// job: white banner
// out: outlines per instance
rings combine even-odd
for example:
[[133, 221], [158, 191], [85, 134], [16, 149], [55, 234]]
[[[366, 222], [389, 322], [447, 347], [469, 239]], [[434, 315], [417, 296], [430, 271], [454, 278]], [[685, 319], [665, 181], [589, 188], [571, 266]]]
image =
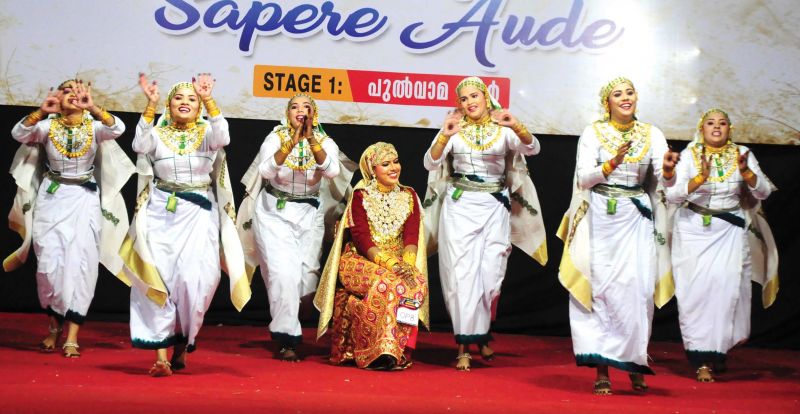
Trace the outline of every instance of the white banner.
[[363, 1], [105, 0], [0, 0], [0, 103], [8, 105], [40, 105], [50, 87], [75, 76], [93, 82], [96, 101], [111, 110], [139, 112], [146, 104], [137, 84], [137, 73], [144, 72], [162, 86], [162, 97], [173, 83], [188, 80], [198, 72], [211, 72], [218, 81], [213, 95], [228, 118], [281, 119], [287, 98], [300, 90], [312, 93], [320, 104], [320, 120], [330, 123], [389, 125], [438, 128], [456, 99], [453, 87], [462, 77], [475, 74], [484, 78], [500, 101], [537, 133], [576, 135], [600, 114], [598, 91], [605, 82], [620, 75], [632, 79], [639, 93], [639, 118], [659, 126], [670, 139], [690, 139], [700, 114], [710, 106], [728, 109], [735, 127], [735, 141], [800, 145], [800, 11], [795, 0], [757, 0], [726, 2], [635, 0], [446, 0]]

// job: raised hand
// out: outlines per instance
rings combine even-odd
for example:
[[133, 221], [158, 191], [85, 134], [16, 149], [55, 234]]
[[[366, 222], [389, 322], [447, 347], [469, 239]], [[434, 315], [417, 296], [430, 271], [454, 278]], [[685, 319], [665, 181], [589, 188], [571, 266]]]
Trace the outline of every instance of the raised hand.
[[664, 155], [662, 166], [662, 170], [664, 175], [671, 178], [674, 174], [675, 167], [680, 159], [680, 153], [673, 151], [671, 147], [668, 147], [668, 151]]
[[196, 93], [202, 99], [206, 99], [211, 97], [212, 90], [215, 84], [215, 80], [210, 73], [200, 73], [196, 75], [198, 76], [192, 78], [192, 82]]
[[139, 83], [140, 87], [149, 101], [151, 103], [155, 104], [159, 101], [160, 95], [159, 90], [157, 85], [157, 81], [153, 80], [152, 83], [148, 83], [148, 79], [144, 73], [139, 73]]
[[60, 103], [63, 96], [63, 91], [59, 89], [60, 90], [55, 90], [51, 87], [49, 91], [47, 96], [41, 105], [40, 108], [41, 111], [46, 114], [57, 113], [61, 111]]
[[449, 111], [447, 116], [446, 116], [442, 130], [444, 135], [448, 138], [455, 134], [459, 132], [461, 128], [460, 123], [463, 117], [463, 111], [458, 107], [455, 111]]
[[500, 125], [508, 127], [513, 128], [518, 125], [518, 121], [508, 110], [502, 109], [491, 111], [491, 116], [494, 120], [494, 121]]
[[749, 168], [748, 163], [748, 159], [750, 151], [751, 150], [747, 150], [747, 151], [743, 153], [738, 156], [738, 167], [740, 172], [744, 172], [748, 170]]
[[632, 141], [629, 140], [624, 143], [618, 148], [614, 158], [613, 159], [616, 166], [621, 165], [624, 161], [624, 159], [630, 149], [632, 145]]
[[710, 160], [711, 156], [710, 155], [706, 155], [705, 147], [704, 146], [701, 155], [701, 171], [700, 173], [704, 179], [704, 180], [709, 178], [710, 173]]
[[93, 100], [91, 94], [91, 81], [84, 85], [83, 80], [79, 80], [76, 82], [76, 86], [73, 92], [76, 97], [76, 101], [75, 105], [79, 108], [84, 110], [88, 110], [94, 106]]

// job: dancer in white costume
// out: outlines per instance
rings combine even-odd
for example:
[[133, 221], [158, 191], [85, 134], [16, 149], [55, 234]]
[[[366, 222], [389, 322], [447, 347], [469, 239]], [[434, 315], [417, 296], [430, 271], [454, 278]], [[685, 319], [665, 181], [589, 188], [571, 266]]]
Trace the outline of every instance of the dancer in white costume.
[[280, 343], [277, 358], [294, 363], [300, 359], [295, 348], [303, 341], [299, 313], [301, 301], [315, 292], [319, 278], [325, 220], [334, 216], [331, 210], [340, 209], [339, 203], [347, 193], [355, 165], [340, 153], [337, 145], [325, 132], [318, 120], [318, 108], [313, 98], [306, 94], [297, 94], [288, 101], [284, 119], [265, 139], [256, 158], [242, 180], [247, 188], [247, 194], [240, 208], [240, 232], [250, 269], [259, 266], [267, 289], [271, 319], [269, 329], [272, 339]]
[[[133, 347], [156, 350], [156, 362], [150, 370], [152, 376], [167, 376], [186, 365], [186, 353], [194, 350], [197, 336], [220, 279], [220, 243], [231, 282], [231, 298], [238, 310], [250, 298], [249, 281], [245, 273], [243, 256], [234, 224], [235, 214], [223, 149], [230, 141], [228, 125], [211, 96], [215, 80], [208, 74], [200, 74], [189, 83], [184, 81], [173, 86], [167, 97], [165, 110], [155, 127], [152, 122], [160, 95], [155, 82], [149, 83], [142, 73], [139, 83], [148, 99], [148, 104], [137, 126], [132, 149], [140, 154], [137, 164], [140, 180], [136, 216], [121, 251], [125, 264], [125, 282], [133, 285], [130, 301], [130, 326]], [[201, 117], [201, 101], [208, 113], [207, 121]], [[167, 349], [170, 345], [174, 347], [172, 359], [167, 361]]]
[[11, 228], [19, 232], [24, 240], [22, 246], [4, 261], [5, 270], [10, 271], [25, 263], [32, 242], [38, 261], [36, 277], [40, 304], [49, 313], [49, 334], [39, 346], [42, 352], [54, 352], [66, 320], [68, 334], [62, 349], [65, 357], [79, 357], [78, 333], [93, 299], [98, 275], [98, 262], [102, 262], [112, 273], [120, 272], [121, 262], [117, 253], [128, 226], [125, 204], [119, 192], [134, 170], [133, 164], [114, 140], [124, 132], [125, 126], [120, 120], [94, 104], [91, 92], [91, 83], [85, 84], [80, 80], [68, 80], [49, 93], [41, 107], [17, 123], [12, 130], [13, 138], [23, 144], [17, 152], [11, 170], [19, 188], [9, 217]]
[[733, 143], [731, 139], [733, 127], [727, 113], [714, 107], [703, 114], [696, 129], [694, 141], [683, 151], [676, 169], [676, 184], [667, 191], [668, 202], [681, 204], [674, 216], [672, 247], [672, 262], [683, 342], [689, 362], [697, 368], [697, 381], [714, 382], [713, 371], [724, 367], [727, 351], [746, 340], [750, 334], [751, 280], [762, 284], [762, 301], [765, 308], [771, 305], [778, 291], [777, 263], [778, 259], [773, 237], [760, 209], [759, 201], [767, 198], [774, 188], [747, 147]]
[[673, 295], [669, 265], [667, 213], [661, 186], [671, 186], [674, 182], [674, 168], [679, 156], [670, 150], [661, 131], [656, 127], [637, 120], [635, 116], [638, 96], [632, 82], [624, 78], [615, 78], [601, 89], [600, 102], [605, 111], [603, 119], [588, 126], [579, 138], [573, 199], [559, 230], [559, 237], [566, 242], [558, 276], [570, 293], [569, 312], [576, 365], [594, 367], [598, 370], [593, 393], [600, 395], [612, 394], [608, 365], [628, 372], [634, 390], [644, 391], [648, 388], [642, 374], [653, 374], [647, 363], [647, 348], [650, 336], [654, 301], [660, 308]]
[[444, 125], [424, 157], [424, 167], [430, 171], [425, 205], [425, 227], [429, 234], [429, 252], [434, 251], [438, 240], [439, 270], [445, 302], [453, 323], [455, 338], [458, 348], [456, 369], [469, 372], [471, 359], [469, 344], [477, 344], [482, 358], [490, 361], [495, 354], [488, 344], [491, 339], [490, 328], [500, 293], [512, 242], [544, 265], [547, 259], [545, 236], [538, 199], [523, 158], [540, 152], [539, 142], [511, 113], [501, 108], [480, 78], [468, 76], [456, 87], [457, 109], [447, 116]]

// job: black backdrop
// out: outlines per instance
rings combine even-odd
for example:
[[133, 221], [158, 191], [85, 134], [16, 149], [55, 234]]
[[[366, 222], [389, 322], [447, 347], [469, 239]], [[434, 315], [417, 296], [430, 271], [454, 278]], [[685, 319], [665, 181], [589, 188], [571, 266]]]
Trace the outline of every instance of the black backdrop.
[[[529, 167], [540, 198], [548, 239], [549, 263], [543, 268], [515, 247], [510, 259], [493, 331], [520, 334], [569, 336], [568, 295], [556, 278], [563, 245], [554, 235], [562, 216], [568, 205], [578, 137], [538, 135], [543, 149], [538, 156], [528, 158]], [[796, 277], [800, 264], [800, 216], [800, 146], [750, 145], [763, 169], [779, 188], [764, 204], [780, 253], [781, 286], [777, 301], [768, 309], [762, 309], [758, 284], [753, 284], [753, 300], [751, 345], [800, 349], [800, 283]], [[403, 167], [401, 182], [414, 188], [423, 196], [427, 176], [421, 158], [437, 131], [429, 129], [330, 124], [324, 127], [346, 155], [356, 162], [366, 146], [379, 140], [392, 143], [397, 147]], [[238, 181], [252, 160], [264, 138], [277, 122], [272, 120], [229, 119], [232, 140], [226, 151], [236, 199], [241, 200], [243, 186]], [[206, 318], [206, 323], [248, 324], [266, 327], [269, 316], [264, 284], [257, 272], [253, 280], [253, 297], [240, 314], [236, 312], [229, 300], [227, 277], [223, 277]], [[0, 312], [40, 312], [35, 285], [35, 258], [32, 252], [27, 264], [16, 271], [0, 276]], [[88, 316], [89, 320], [128, 320], [128, 288], [101, 266], [95, 297]], [[18, 145], [9, 135], [13, 125], [34, 108], [14, 106], [0, 106], [0, 131], [7, 131], [0, 158], [0, 170], [7, 172]], [[429, 262], [432, 330], [450, 331], [449, 318], [445, 309], [439, 282], [437, 261], [434, 256]], [[680, 341], [676, 301], [672, 301], [654, 314], [653, 340]], [[128, 128], [118, 141], [134, 160], [130, 147], [139, 113], [117, 113]], [[0, 231], [0, 254], [4, 257], [18, 247], [20, 237], [5, 226]], [[3, 197], [0, 204], [4, 212], [10, 208], [16, 188], [10, 174], [0, 176]], [[135, 196], [135, 179], [131, 179], [123, 190], [129, 210], [133, 208]], [[304, 326], [315, 326], [316, 313], [307, 311]], [[672, 148], [679, 150], [686, 146], [686, 141], [673, 141]], [[695, 121], [687, 120], [687, 132]]]

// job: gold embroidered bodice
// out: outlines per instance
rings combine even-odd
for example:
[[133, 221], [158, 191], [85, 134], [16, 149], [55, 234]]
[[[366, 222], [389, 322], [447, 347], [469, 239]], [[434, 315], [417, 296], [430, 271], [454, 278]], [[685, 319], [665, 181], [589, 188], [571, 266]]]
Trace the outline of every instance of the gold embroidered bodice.
[[363, 205], [367, 215], [371, 237], [375, 244], [382, 249], [389, 248], [395, 250], [399, 245], [402, 250], [403, 241], [402, 236], [404, 224], [413, 211], [414, 199], [410, 192], [397, 185], [391, 190], [387, 192], [382, 192], [377, 188], [377, 184], [373, 179], [373, 183], [364, 188]]

